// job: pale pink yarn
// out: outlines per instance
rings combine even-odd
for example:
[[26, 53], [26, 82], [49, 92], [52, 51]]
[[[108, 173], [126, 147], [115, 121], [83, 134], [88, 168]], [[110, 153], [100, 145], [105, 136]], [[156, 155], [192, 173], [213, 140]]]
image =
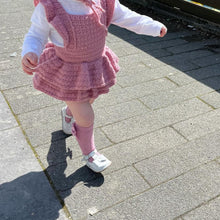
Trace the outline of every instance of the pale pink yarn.
[[96, 98], [101, 94], [107, 93], [110, 87], [115, 84], [116, 78], [116, 74], [119, 70], [118, 61], [117, 57], [109, 48], [105, 46], [106, 30], [110, 24], [113, 15], [115, 0], [100, 0], [100, 4], [96, 7], [92, 6], [95, 13], [87, 15], [72, 15], [68, 14], [57, 0], [39, 0], [45, 9], [47, 18], [50, 23], [58, 32], [62, 37], [64, 41], [64, 48], [55, 46], [51, 43], [48, 44], [40, 57], [38, 66], [34, 78], [34, 87], [51, 96], [64, 101], [84, 101], [92, 98]]
[[94, 141], [93, 124], [89, 127], [82, 127], [78, 125], [75, 123], [73, 123], [72, 129], [72, 133], [75, 137], [76, 136], [77, 141], [82, 151], [83, 155], [87, 155], [96, 149]]

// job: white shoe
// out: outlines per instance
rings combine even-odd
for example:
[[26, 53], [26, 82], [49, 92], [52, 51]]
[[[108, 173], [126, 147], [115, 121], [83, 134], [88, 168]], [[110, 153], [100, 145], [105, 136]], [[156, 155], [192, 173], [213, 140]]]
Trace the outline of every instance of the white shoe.
[[[63, 107], [61, 111], [62, 123], [62, 129], [65, 134], [71, 135], [72, 133], [72, 125], [74, 122], [74, 121], [73, 117], [66, 114], [66, 112], [67, 106], [66, 106], [64, 107]], [[70, 123], [66, 122], [65, 118], [68, 118], [72, 120], [69, 122]]]
[[[97, 173], [101, 172], [107, 168], [107, 167], [111, 165], [111, 161], [107, 159], [104, 155], [100, 154], [97, 154], [97, 150], [92, 151], [89, 155], [84, 155], [83, 160], [86, 161], [86, 165], [92, 170]], [[93, 161], [91, 162], [89, 162], [89, 158], [93, 158]]]

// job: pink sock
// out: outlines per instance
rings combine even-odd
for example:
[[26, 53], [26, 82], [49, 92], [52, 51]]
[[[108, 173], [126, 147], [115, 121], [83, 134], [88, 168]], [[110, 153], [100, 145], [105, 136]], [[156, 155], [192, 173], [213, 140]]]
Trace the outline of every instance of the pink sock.
[[[68, 106], [66, 109], [66, 113], [68, 116], [72, 116], [72, 114]], [[65, 116], [65, 121], [68, 123], [72, 122], [71, 121], [71, 119], [66, 117]]]
[[78, 125], [75, 123], [73, 123], [72, 131], [73, 135], [75, 135], [80, 147], [82, 151], [83, 155], [87, 155], [97, 148], [95, 146], [94, 140], [93, 125], [92, 125], [89, 127], [82, 127]]

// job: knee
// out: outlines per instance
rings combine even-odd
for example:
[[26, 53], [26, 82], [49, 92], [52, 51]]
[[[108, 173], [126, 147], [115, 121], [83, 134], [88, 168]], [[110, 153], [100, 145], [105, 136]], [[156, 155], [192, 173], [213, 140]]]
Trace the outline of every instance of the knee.
[[80, 122], [81, 126], [85, 127], [89, 127], [94, 124], [94, 113], [93, 115], [89, 115], [88, 117], [88, 115], [81, 118]]
[[88, 111], [83, 112], [85, 111], [80, 111], [79, 113], [78, 111], [77, 117], [74, 117], [77, 124], [83, 127], [90, 127], [93, 123], [94, 125], [94, 112], [92, 111], [86, 112]]

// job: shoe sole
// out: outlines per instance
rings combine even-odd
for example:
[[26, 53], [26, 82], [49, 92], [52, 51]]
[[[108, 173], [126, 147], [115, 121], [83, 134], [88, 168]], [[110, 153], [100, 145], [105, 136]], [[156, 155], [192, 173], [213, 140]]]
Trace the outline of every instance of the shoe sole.
[[109, 167], [112, 163], [111, 161], [110, 163], [100, 170], [96, 170], [98, 171], [92, 169], [88, 164], [86, 164], [88, 168], [89, 168], [93, 171], [97, 173], [101, 173], [102, 172]]

